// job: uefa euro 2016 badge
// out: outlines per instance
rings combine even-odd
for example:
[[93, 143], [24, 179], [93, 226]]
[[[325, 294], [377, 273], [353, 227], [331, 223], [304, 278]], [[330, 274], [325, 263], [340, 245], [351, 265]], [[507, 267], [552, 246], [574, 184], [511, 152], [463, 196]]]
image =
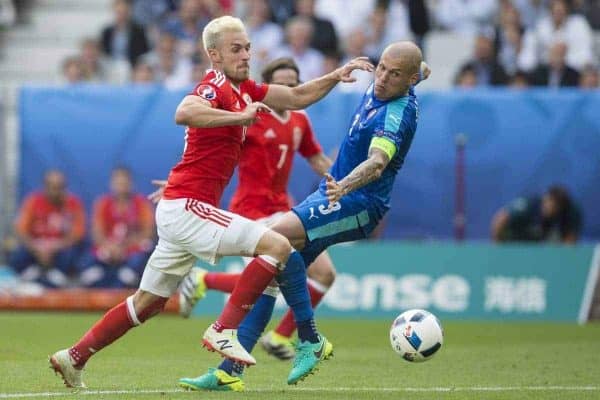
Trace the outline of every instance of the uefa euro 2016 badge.
[[197, 90], [197, 95], [207, 100], [214, 100], [216, 97], [216, 93], [213, 87], [209, 85], [200, 85]]

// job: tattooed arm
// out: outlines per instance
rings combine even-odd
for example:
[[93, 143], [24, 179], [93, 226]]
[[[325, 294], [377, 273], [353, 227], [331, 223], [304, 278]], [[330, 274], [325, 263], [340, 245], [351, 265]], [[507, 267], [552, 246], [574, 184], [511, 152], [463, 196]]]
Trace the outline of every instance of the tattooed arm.
[[329, 174], [325, 174], [327, 182], [326, 183], [327, 188], [326, 191], [330, 204], [333, 204], [343, 196], [378, 179], [384, 171], [390, 160], [388, 154], [379, 148], [371, 147], [369, 151], [369, 157], [364, 161], [353, 169], [348, 175], [338, 182]]

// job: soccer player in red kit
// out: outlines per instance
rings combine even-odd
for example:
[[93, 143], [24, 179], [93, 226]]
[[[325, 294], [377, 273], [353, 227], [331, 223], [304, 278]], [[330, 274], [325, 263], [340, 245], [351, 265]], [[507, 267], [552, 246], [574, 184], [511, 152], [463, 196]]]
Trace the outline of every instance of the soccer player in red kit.
[[191, 93], [182, 100], [175, 113], [175, 123], [187, 126], [182, 160], [171, 170], [163, 197], [156, 209], [156, 222], [159, 241], [145, 268], [138, 291], [110, 310], [72, 347], [56, 352], [50, 359], [51, 367], [61, 375], [67, 387], [84, 387], [81, 371], [90, 357], [138, 325], [160, 312], [183, 278], [190, 270], [198, 258], [215, 264], [220, 257], [231, 255], [256, 257], [244, 271], [217, 321], [206, 330], [202, 341], [208, 348], [242, 364], [251, 365], [257, 362], [237, 340], [237, 327], [273, 278], [284, 268], [292, 248], [287, 238], [259, 223], [218, 208], [223, 190], [229, 181], [239, 158], [246, 130], [263, 112], [270, 112], [269, 105], [287, 109], [302, 109], [324, 97], [337, 83], [354, 81], [350, 74], [354, 69], [373, 70], [372, 64], [365, 58], [357, 58], [328, 74], [293, 88], [280, 85], [258, 84], [249, 78], [250, 43], [244, 25], [239, 19], [224, 15], [209, 22], [204, 29], [202, 37], [204, 47], [213, 67]]
[[[293, 203], [287, 190], [295, 152], [299, 153], [306, 159], [313, 170], [320, 176], [327, 172], [332, 162], [322, 151], [321, 147], [315, 137], [308, 117], [304, 111], [288, 111], [275, 108], [273, 113], [263, 116], [254, 124], [248, 128], [238, 168], [239, 183], [230, 204], [229, 210], [245, 217], [270, 225], [290, 209]], [[189, 316], [195, 303], [204, 297], [208, 289], [231, 293], [241, 274], [207, 271], [196, 266], [181, 284], [180, 291], [180, 314], [185, 317]], [[261, 340], [261, 344], [265, 350], [276, 357], [284, 360], [294, 358], [294, 348], [291, 337], [296, 327], [292, 312], [289, 310], [275, 330], [267, 333]], [[324, 251], [307, 270], [309, 278], [308, 286], [313, 306], [318, 304], [335, 279], [335, 270], [329, 255]], [[263, 68], [262, 74], [263, 82], [278, 84], [293, 87], [299, 85], [299, 69], [292, 58], [281, 58], [272, 61]], [[162, 192], [158, 190], [149, 197], [156, 201], [160, 199]], [[269, 293], [276, 296], [279, 290], [271, 289]]]

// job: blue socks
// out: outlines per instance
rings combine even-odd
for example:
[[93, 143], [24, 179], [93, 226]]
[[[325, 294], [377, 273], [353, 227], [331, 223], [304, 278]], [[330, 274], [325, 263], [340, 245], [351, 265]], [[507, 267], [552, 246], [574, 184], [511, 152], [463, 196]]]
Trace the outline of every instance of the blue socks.
[[[263, 332], [271, 318], [273, 311], [278, 290], [273, 288], [273, 293], [267, 294], [263, 293], [259, 298], [252, 309], [243, 320], [238, 329], [238, 340], [247, 351], [251, 353], [260, 336]], [[239, 376], [243, 374], [244, 366], [227, 359], [220, 364], [218, 368], [234, 376]]]
[[[307, 286], [306, 266], [301, 254], [295, 251], [290, 256], [285, 268], [276, 278], [286, 301], [292, 310], [296, 321], [300, 341], [308, 341], [312, 343], [318, 343], [319, 339], [313, 315], [313, 311]], [[240, 324], [238, 331], [238, 338], [243, 347], [249, 352], [251, 352], [267, 325], [271, 317], [275, 303], [276, 295], [262, 293], [252, 309]], [[234, 376], [242, 375], [244, 369], [243, 365], [238, 364], [228, 359], [222, 362], [218, 368]]]
[[306, 268], [305, 262], [299, 252], [294, 251], [289, 258], [285, 268], [276, 278], [280, 286], [280, 289], [287, 303], [293, 311], [298, 330], [298, 336], [301, 341], [308, 341], [312, 343], [317, 343], [319, 339], [314, 320], [314, 316], [306, 281], [307, 281]]

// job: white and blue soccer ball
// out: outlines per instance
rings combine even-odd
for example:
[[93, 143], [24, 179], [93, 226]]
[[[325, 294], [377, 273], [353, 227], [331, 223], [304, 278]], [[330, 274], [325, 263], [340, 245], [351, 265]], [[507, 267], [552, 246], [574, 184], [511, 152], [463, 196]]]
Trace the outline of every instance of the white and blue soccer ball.
[[392, 348], [404, 359], [411, 362], [422, 362], [431, 359], [439, 350], [442, 346], [443, 342], [443, 330], [440, 321], [431, 313], [427, 311], [419, 309], [413, 309], [404, 312], [397, 317], [392, 324], [390, 331], [390, 340]]

